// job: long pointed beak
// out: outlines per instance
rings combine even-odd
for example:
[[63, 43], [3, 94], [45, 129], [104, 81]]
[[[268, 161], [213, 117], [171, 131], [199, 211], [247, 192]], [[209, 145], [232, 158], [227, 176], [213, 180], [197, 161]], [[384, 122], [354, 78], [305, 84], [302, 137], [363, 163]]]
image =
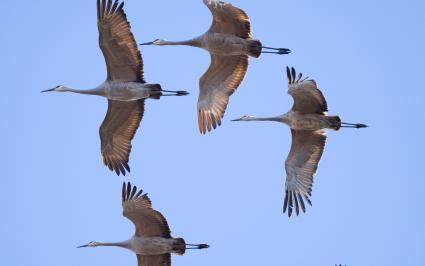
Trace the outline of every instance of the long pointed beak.
[[52, 89], [50, 89], [41, 91], [41, 93], [50, 92], [54, 91], [56, 89], [54, 88]]
[[89, 247], [89, 245], [83, 245], [81, 246], [76, 247], [79, 248]]
[[242, 121], [242, 118], [238, 118], [240, 119], [235, 119], [231, 120], [231, 122]]
[[152, 45], [155, 43], [153, 42], [146, 42], [148, 43], [144, 43], [138, 44], [142, 46], [143, 45]]

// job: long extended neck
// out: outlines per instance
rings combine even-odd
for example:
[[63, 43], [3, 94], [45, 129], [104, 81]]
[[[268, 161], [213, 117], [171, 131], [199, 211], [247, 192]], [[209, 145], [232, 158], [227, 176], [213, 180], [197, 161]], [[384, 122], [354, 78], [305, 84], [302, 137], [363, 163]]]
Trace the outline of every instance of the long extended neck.
[[102, 96], [106, 96], [106, 91], [103, 89], [98, 87], [98, 88], [91, 89], [87, 90], [81, 90], [67, 87], [63, 87], [61, 90], [61, 92], [69, 92], [81, 94], [93, 95]]
[[164, 41], [160, 44], [163, 45], [183, 45], [197, 47], [201, 47], [201, 42], [199, 36], [198, 38], [194, 38], [189, 40], [179, 41]]
[[100, 242], [95, 246], [108, 246], [119, 247], [129, 249], [131, 248], [131, 243], [128, 239], [127, 241], [117, 242]]
[[240, 121], [271, 121], [285, 123], [287, 122], [285, 118], [287, 118], [284, 116], [277, 116], [273, 117], [247, 117]]

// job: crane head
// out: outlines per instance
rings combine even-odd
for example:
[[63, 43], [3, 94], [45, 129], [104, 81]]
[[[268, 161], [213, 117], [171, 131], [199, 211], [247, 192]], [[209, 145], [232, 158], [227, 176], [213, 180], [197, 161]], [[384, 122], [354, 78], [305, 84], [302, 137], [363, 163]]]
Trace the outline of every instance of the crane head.
[[99, 246], [99, 243], [94, 241], [89, 242], [88, 244], [76, 247], [78, 248], [91, 247], [95, 247]]
[[65, 87], [63, 85], [59, 85], [55, 87], [55, 88], [42, 91], [41, 91], [42, 93], [47, 92], [54, 92], [52, 91], [57, 92], [63, 92], [65, 91]]

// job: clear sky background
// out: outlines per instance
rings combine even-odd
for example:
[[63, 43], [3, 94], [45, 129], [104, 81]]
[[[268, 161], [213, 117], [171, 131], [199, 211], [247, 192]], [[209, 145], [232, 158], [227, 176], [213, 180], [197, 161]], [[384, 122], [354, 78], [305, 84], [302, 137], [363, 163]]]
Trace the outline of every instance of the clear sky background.
[[[26, 1], [4, 0], [2, 4], [0, 47], [1, 95], [0, 99], [2, 152], [1, 156], [0, 199], [2, 203], [0, 225], [0, 264], [14, 266], [29, 265], [64, 266], [103, 265], [136, 265], [136, 257], [128, 251], [116, 248], [75, 249], [79, 245], [92, 241], [118, 241], [132, 237], [134, 230], [131, 222], [122, 217], [120, 189], [123, 181], [131, 181], [149, 193], [155, 208], [166, 216], [175, 237], [183, 236], [188, 243], [209, 243], [211, 249], [189, 252], [183, 257], [173, 256], [173, 265], [253, 265], [330, 266], [336, 264], [369, 266], [376, 265], [424, 265], [425, 221], [423, 191], [425, 184], [424, 165], [424, 84], [425, 56], [424, 1], [330, 1], [233, 0], [233, 4], [242, 8], [250, 15], [255, 37], [263, 41], [264, 45], [290, 48], [294, 52], [287, 56], [266, 55], [252, 61], [244, 82], [232, 97], [222, 127], [203, 137], [198, 132], [196, 106], [199, 78], [209, 66], [208, 52], [190, 47], [142, 47], [147, 82], [161, 83], [164, 89], [191, 91], [190, 96], [147, 101], [145, 117], [134, 140], [130, 163], [133, 172], [126, 177], [118, 177], [102, 165], [98, 129], [106, 113], [107, 101], [101, 97], [65, 94], [39, 94], [43, 90], [61, 84], [82, 89], [94, 87], [104, 81], [106, 74], [104, 60], [97, 43], [96, 0], [50, 1]], [[326, 148], [315, 178], [312, 202], [306, 213], [290, 219], [282, 213], [285, 174], [284, 162], [291, 145], [290, 129], [279, 123], [233, 123], [229, 120], [245, 115], [266, 116], [284, 114], [292, 105], [292, 98], [287, 94], [286, 65], [292, 66], [315, 79], [327, 98], [331, 114], [339, 114], [346, 122], [361, 122], [371, 125], [368, 129], [330, 132]], [[127, 0], [125, 8], [137, 41], [142, 42], [163, 38], [170, 40], [187, 39], [202, 34], [210, 25], [212, 16], [201, 0], [181, 1], [157, 0], [153, 1]]]

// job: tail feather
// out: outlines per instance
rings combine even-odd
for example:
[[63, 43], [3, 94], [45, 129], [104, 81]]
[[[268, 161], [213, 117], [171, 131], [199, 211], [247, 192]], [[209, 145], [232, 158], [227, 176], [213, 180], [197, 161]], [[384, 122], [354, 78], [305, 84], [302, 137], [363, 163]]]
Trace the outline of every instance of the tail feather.
[[147, 88], [148, 88], [154, 92], [159, 92], [163, 89], [162, 88], [160, 84], [147, 84], [143, 85]]
[[150, 98], [155, 99], [160, 99], [160, 97], [162, 94], [162, 88], [160, 84], [145, 84], [145, 87], [149, 89], [150, 89]]
[[258, 40], [248, 40], [248, 50], [249, 56], [256, 58], [260, 57], [260, 56], [262, 52], [262, 43]]
[[330, 128], [337, 131], [338, 130], [341, 128], [341, 120], [339, 116], [328, 116], [327, 119], [329, 123], [329, 128]]
[[186, 249], [186, 244], [184, 239], [182, 238], [175, 238], [174, 240], [172, 252], [176, 253], [178, 255], [183, 255], [185, 253]]

